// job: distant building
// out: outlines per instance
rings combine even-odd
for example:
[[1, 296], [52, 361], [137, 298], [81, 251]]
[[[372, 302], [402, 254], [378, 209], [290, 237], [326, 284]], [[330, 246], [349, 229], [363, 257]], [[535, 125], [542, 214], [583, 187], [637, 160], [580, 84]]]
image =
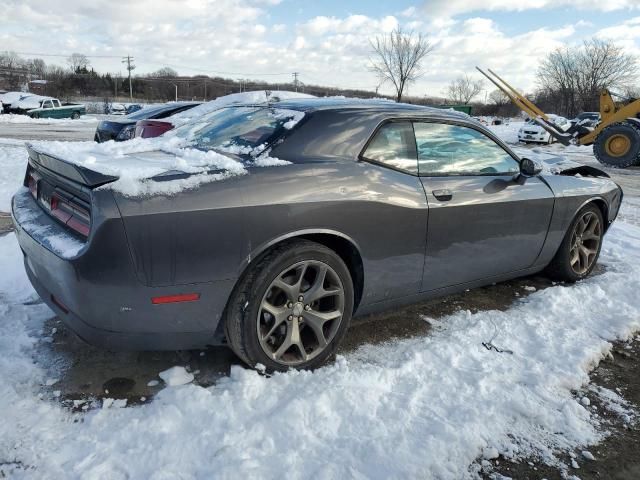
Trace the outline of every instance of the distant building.
[[28, 82], [28, 91], [34, 93], [43, 95], [47, 93], [47, 86], [49, 82], [47, 80], [35, 79], [37, 80], [32, 80]]

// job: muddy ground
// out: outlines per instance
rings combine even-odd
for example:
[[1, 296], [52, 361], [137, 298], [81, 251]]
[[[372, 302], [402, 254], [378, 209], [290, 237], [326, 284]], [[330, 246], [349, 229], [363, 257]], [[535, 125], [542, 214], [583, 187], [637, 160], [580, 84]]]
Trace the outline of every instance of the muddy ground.
[[[43, 387], [43, 395], [58, 400], [69, 409], [77, 410], [98, 407], [102, 398], [126, 398], [129, 405], [149, 402], [162, 386], [157, 373], [175, 365], [184, 365], [195, 374], [195, 382], [204, 386], [212, 385], [241, 362], [225, 347], [196, 351], [156, 352], [110, 352], [85, 345], [54, 316], [45, 324], [35, 358], [57, 382], [51, 386]], [[366, 344], [392, 342], [397, 339], [429, 335], [430, 326], [422, 317], [439, 318], [460, 310], [506, 310], [531, 292], [531, 286], [541, 290], [552, 284], [543, 276], [534, 276], [482, 288], [373, 316], [355, 319], [339, 352], [346, 353]], [[610, 436], [600, 444], [589, 448], [596, 460], [585, 460], [579, 451], [574, 452], [581, 468], [566, 472], [582, 479], [640, 479], [640, 425], [624, 421], [594, 401], [590, 408], [599, 415]], [[604, 360], [591, 375], [591, 388], [602, 386], [616, 391], [631, 404], [640, 409], [640, 340], [615, 345], [611, 358]], [[0, 125], [0, 137], [32, 139], [62, 139], [67, 140], [90, 139], [95, 126], [79, 125], [61, 127]], [[564, 478], [561, 470], [543, 465], [535, 458], [513, 463], [498, 457], [485, 471], [484, 478], [501, 478], [497, 475], [519, 479]], [[640, 169], [620, 171], [606, 169], [625, 189], [627, 201], [640, 204]], [[11, 231], [11, 222], [8, 214], [0, 212], [0, 236]], [[576, 392], [576, 396], [582, 397], [586, 392]], [[565, 463], [570, 464], [572, 459], [565, 457]], [[627, 219], [637, 223], [638, 219]]]

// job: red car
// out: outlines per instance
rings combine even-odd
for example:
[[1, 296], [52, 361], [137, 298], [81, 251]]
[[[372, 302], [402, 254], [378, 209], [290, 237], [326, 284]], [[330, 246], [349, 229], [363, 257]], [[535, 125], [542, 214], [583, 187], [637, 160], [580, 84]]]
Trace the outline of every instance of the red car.
[[168, 131], [174, 128], [174, 126], [171, 122], [167, 121], [148, 119], [144, 120], [139, 120], [136, 124], [135, 133], [135, 137], [150, 138], [159, 136]]

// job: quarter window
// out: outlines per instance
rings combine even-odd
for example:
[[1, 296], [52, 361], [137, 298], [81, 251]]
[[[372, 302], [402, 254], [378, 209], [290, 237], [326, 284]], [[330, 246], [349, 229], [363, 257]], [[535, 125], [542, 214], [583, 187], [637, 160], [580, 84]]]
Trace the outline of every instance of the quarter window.
[[415, 134], [418, 156], [419, 175], [428, 176], [461, 175], [502, 175], [519, 173], [519, 163], [499, 145], [494, 141], [480, 132], [471, 128], [456, 125], [433, 123], [414, 123]]
[[397, 169], [400, 169], [414, 174], [418, 174], [418, 168], [415, 147], [415, 140], [411, 123], [409, 122], [392, 122], [384, 125], [378, 130], [366, 149], [363, 155], [365, 159], [381, 163]]

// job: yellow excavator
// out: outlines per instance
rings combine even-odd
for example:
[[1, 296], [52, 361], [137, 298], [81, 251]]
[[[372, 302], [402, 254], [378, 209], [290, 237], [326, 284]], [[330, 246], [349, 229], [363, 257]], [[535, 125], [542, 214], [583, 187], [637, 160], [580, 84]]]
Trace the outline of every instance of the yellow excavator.
[[624, 168], [640, 164], [640, 98], [623, 105], [616, 104], [608, 90], [602, 90], [600, 96], [600, 121], [595, 128], [589, 128], [577, 123], [567, 130], [563, 130], [557, 125], [539, 108], [490, 69], [486, 72], [477, 67], [478, 71], [509, 97], [512, 102], [549, 133], [553, 137], [566, 146], [573, 144], [578, 145], [593, 145], [593, 151], [598, 161], [605, 165], [618, 168]]

